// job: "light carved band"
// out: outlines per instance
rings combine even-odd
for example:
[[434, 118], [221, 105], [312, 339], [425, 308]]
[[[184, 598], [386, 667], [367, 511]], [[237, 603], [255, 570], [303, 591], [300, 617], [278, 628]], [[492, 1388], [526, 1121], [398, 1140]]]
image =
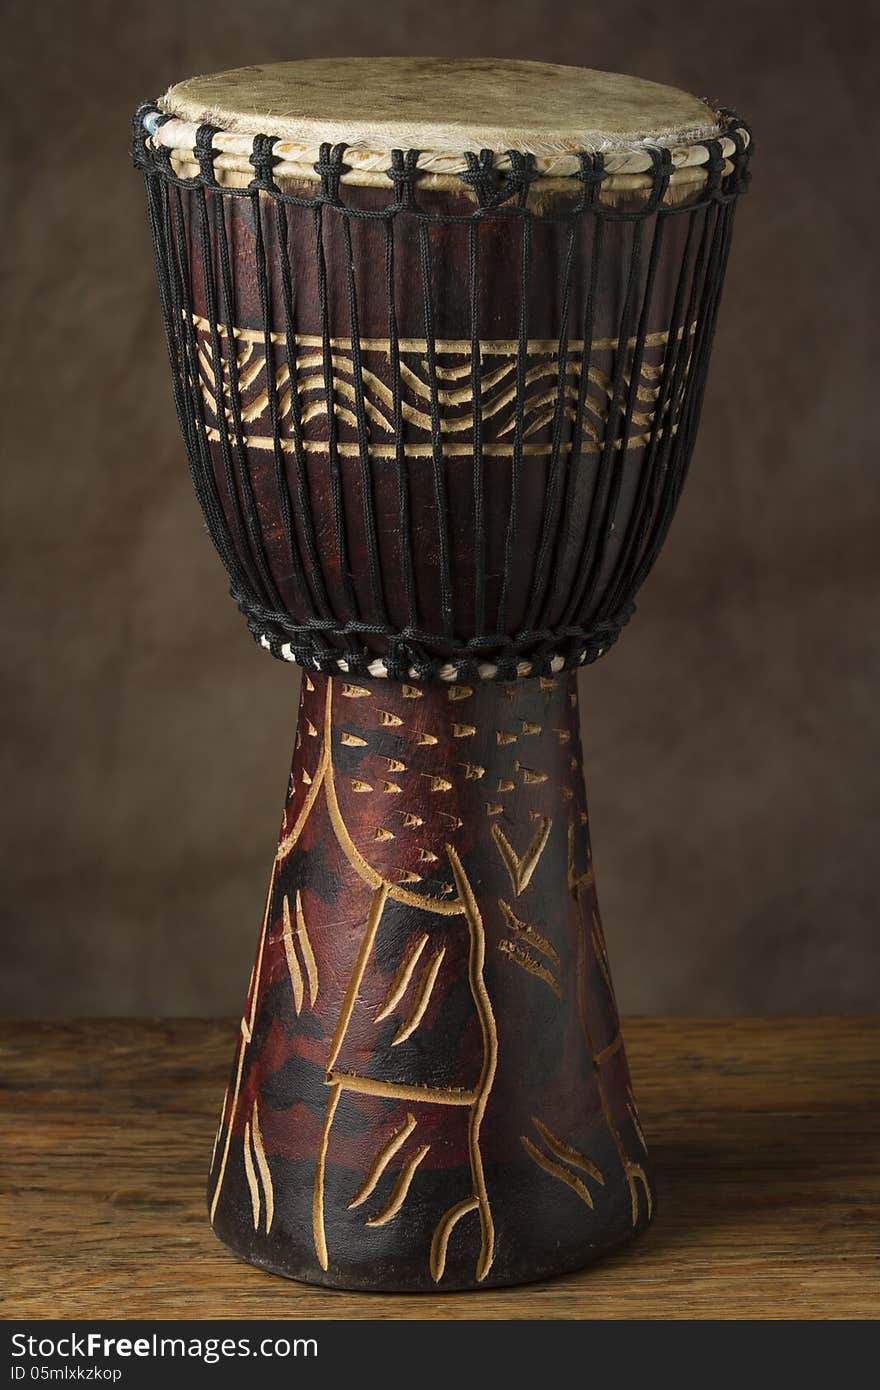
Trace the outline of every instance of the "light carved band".
[[[483, 457], [547, 457], [552, 453], [557, 415], [580, 431], [578, 443], [563, 438], [556, 446], [562, 452], [597, 453], [606, 445], [606, 424], [613, 395], [612, 364], [620, 346], [617, 338], [565, 341], [561, 363], [559, 339], [528, 341], [521, 394], [518, 389], [519, 345], [515, 340], [480, 340], [478, 408], [474, 402], [472, 346], [469, 340], [437, 340], [434, 346], [436, 382], [431, 382], [427, 341], [405, 337], [397, 343], [401, 387], [398, 430], [391, 375], [392, 345], [387, 338], [361, 338], [356, 362], [351, 338], [330, 339], [332, 370], [328, 394], [322, 338], [315, 335], [295, 334], [293, 365], [295, 396], [291, 389], [291, 366], [285, 334], [268, 334], [273, 367], [275, 408], [281, 450], [327, 453], [329, 393], [336, 422], [336, 450], [340, 457], [361, 457], [364, 434], [371, 459], [396, 458], [400, 449], [407, 460], [433, 458], [432, 386], [436, 385], [437, 424], [444, 459], [472, 458], [474, 419], [479, 418]], [[272, 413], [266, 369], [266, 334], [257, 330], [233, 328], [234, 360], [225, 325], [215, 325], [221, 348], [217, 362], [211, 323], [193, 314], [206, 432], [212, 441], [219, 442], [224, 424], [230, 442], [250, 449], [273, 450]], [[692, 355], [689, 341], [682, 369], [676, 373], [676, 390], [659, 401], [670, 333], [663, 331], [645, 334], [636, 382], [630, 379], [639, 339], [626, 340], [625, 382], [635, 398], [626, 438], [615, 438], [614, 449], [638, 449], [670, 427], [674, 434]], [[233, 394], [237, 397], [239, 427], [232, 411]], [[694, 322], [686, 334], [691, 341], [697, 328]], [[679, 330], [673, 343], [680, 344], [684, 330]]]

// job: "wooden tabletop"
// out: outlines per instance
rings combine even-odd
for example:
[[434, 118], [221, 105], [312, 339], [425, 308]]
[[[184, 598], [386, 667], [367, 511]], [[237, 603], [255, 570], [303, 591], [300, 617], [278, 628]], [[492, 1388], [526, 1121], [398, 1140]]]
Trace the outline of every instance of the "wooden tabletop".
[[234, 1023], [197, 1021], [94, 1021], [0, 1024], [0, 1192], [0, 1242], [7, 1271], [0, 1303], [4, 1318], [487, 1318], [866, 1318], [880, 1316], [880, 1018], [786, 1020], [630, 1020], [625, 1031], [636, 1091], [656, 1170], [659, 1212], [651, 1229], [623, 1251], [573, 1276], [519, 1289], [438, 1296], [334, 1293], [282, 1280], [240, 1263], [217, 1243], [207, 1224], [203, 1191], [214, 1132], [235, 1039]]

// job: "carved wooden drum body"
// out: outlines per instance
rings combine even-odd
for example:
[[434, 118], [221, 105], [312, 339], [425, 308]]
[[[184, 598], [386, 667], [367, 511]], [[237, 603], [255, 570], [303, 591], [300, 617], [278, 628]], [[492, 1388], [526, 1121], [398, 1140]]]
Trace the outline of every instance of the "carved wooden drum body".
[[438, 1290], [520, 1282], [575, 1268], [624, 1240], [651, 1218], [654, 1192], [619, 1029], [595, 891], [581, 763], [575, 671], [612, 645], [665, 538], [693, 447], [736, 200], [746, 180], [749, 134], [738, 119], [668, 87], [586, 70], [488, 62], [356, 60], [280, 64], [183, 82], [135, 117], [135, 158], [145, 175], [180, 425], [207, 523], [253, 636], [275, 655], [305, 668], [290, 786], [241, 1031], [211, 1166], [208, 1203], [217, 1235], [243, 1258], [289, 1276], [346, 1287]]

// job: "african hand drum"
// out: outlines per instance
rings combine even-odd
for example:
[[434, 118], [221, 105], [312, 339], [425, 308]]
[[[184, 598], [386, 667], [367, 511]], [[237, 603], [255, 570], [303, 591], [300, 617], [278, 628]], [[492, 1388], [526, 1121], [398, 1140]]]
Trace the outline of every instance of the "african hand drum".
[[349, 1288], [438, 1291], [512, 1284], [578, 1268], [646, 1226], [655, 1207], [652, 1175], [628, 1072], [597, 901], [582, 770], [576, 674], [614, 644], [669, 529], [694, 445], [737, 197], [746, 184], [750, 134], [736, 116], [669, 87], [606, 73], [527, 62], [374, 59], [290, 62], [187, 80], [136, 113], [134, 157], [145, 178], [178, 419], [207, 526], [253, 638], [273, 656], [304, 668], [287, 802], [209, 1175], [209, 1214], [218, 1238], [245, 1260], [296, 1279]]

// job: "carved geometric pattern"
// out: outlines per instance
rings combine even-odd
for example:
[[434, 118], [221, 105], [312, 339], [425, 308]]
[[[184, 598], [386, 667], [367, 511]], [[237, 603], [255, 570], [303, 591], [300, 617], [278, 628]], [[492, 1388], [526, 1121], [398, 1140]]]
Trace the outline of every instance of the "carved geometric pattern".
[[[582, 453], [601, 449], [613, 388], [611, 376], [618, 340], [597, 338], [590, 347], [584, 384], [584, 341], [572, 339], [567, 342], [561, 392], [559, 341], [532, 340], [527, 343], [522, 405], [522, 454], [547, 456], [558, 403], [569, 430], [578, 415], [579, 394], [584, 385]], [[359, 413], [372, 456], [394, 458], [397, 450], [389, 339], [361, 339], [359, 377], [349, 338], [331, 339], [332, 395], [340, 455], [359, 455]], [[487, 456], [512, 456], [518, 416], [517, 385], [519, 346], [515, 340], [485, 340], [480, 342], [479, 405], [483, 454]], [[469, 455], [473, 448], [474, 399], [472, 383], [472, 348], [469, 340], [438, 340], [435, 345], [438, 423], [444, 455]], [[248, 448], [271, 449], [273, 445], [264, 333], [237, 327], [233, 329], [236, 383], [243, 442]], [[399, 342], [401, 432], [407, 457], [432, 456], [432, 393], [426, 340], [402, 338]], [[322, 338], [313, 335], [295, 335], [294, 382], [303, 449], [327, 451], [328, 403]], [[650, 437], [669, 337], [664, 331], [646, 335], [627, 448], [642, 447]], [[281, 447], [290, 453], [296, 449], [290, 369], [285, 335], [272, 332], [270, 339]], [[218, 440], [217, 367], [210, 323], [195, 314], [199, 380], [209, 437]], [[227, 434], [235, 442], [228, 334], [225, 325], [217, 326], [221, 346], [219, 372]], [[689, 353], [674, 398], [667, 402], [659, 429], [677, 428], [678, 409], [687, 385]], [[636, 338], [626, 344], [625, 383], [629, 385]], [[562, 438], [560, 449], [570, 451], [572, 442]]]

